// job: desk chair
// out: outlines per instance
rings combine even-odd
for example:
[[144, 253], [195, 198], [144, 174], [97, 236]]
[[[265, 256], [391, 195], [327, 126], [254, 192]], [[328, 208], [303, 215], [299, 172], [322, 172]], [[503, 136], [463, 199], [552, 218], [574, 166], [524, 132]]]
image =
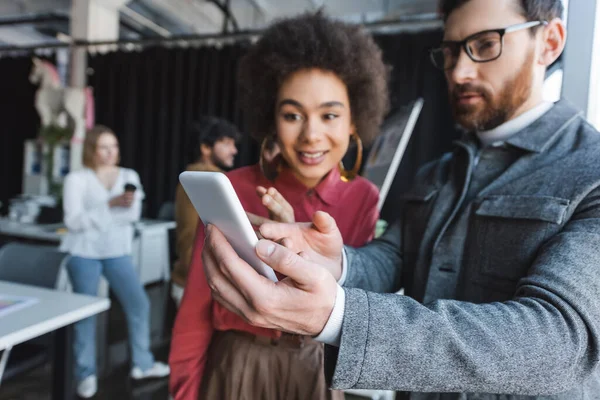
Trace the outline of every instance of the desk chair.
[[59, 273], [66, 264], [68, 254], [60, 252], [53, 246], [34, 245], [21, 243], [9, 243], [0, 248], [0, 280], [8, 281], [51, 289], [55, 289], [58, 281]]
[[[57, 287], [60, 271], [64, 270], [68, 258], [68, 254], [57, 251], [56, 247], [15, 243], [9, 243], [0, 248], [0, 280], [52, 289]], [[0, 360], [0, 383], [3, 377], [8, 379], [44, 364], [49, 358], [49, 335], [32, 340], [4, 351]], [[11, 354], [10, 361], [7, 360]]]

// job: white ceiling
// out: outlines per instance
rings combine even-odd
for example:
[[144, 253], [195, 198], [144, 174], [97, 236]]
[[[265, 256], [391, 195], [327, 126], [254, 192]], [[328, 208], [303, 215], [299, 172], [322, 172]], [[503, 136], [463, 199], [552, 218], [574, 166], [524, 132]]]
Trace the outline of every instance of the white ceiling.
[[[356, 22], [373, 22], [419, 16], [430, 16], [435, 13], [437, 0], [230, 0], [231, 11], [237, 21], [239, 30], [259, 30], [275, 19], [323, 7], [328, 14], [344, 20]], [[223, 30], [223, 13], [213, 2], [204, 0], [130, 0], [121, 12], [121, 37], [130, 39], [156, 36], [219, 33]], [[68, 18], [71, 0], [0, 0], [0, 48], [4, 46], [25, 45], [30, 46], [57, 41], [56, 32], [69, 33]], [[45, 21], [7, 24], [25, 18], [41, 18]], [[232, 31], [231, 23], [228, 31]], [[95, 0], [100, 2], [108, 0]]]

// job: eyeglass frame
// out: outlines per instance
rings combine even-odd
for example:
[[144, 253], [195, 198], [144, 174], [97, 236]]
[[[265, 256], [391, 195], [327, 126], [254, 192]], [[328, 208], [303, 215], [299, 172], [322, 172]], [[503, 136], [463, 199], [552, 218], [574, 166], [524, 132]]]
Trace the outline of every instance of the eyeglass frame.
[[[528, 29], [542, 25], [547, 26], [549, 22], [542, 20], [538, 20], [536, 21], [529, 21], [522, 23], [511, 25], [505, 28], [484, 30], [470, 35], [461, 41], [442, 41], [439, 47], [434, 48], [429, 51], [432, 64], [438, 69], [444, 71], [452, 69], [456, 66], [456, 63], [450, 67], [446, 68], [438, 66], [434, 60], [434, 51], [442, 51], [444, 44], [455, 44], [460, 49], [456, 58], [456, 62], [460, 56], [460, 50], [464, 50], [467, 55], [473, 62], [482, 63], [490, 62], [498, 59], [502, 55], [504, 47], [504, 38], [505, 34], [526, 29]], [[475, 37], [486, 33], [498, 33], [500, 36], [500, 40], [501, 46], [499, 54], [495, 57], [488, 60], [475, 60], [467, 45], [468, 42]]]

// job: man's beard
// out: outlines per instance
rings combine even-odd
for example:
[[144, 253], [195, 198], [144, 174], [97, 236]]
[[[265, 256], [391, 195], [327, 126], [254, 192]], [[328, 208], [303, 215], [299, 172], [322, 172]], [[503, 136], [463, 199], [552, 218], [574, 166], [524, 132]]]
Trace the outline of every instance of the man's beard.
[[227, 164], [213, 153], [211, 156], [211, 160], [213, 164], [214, 165], [218, 168], [225, 171], [229, 170], [233, 168], [233, 166], [225, 165]]
[[[531, 94], [532, 89], [533, 77], [532, 64], [534, 56], [534, 52], [532, 50], [515, 77], [506, 84], [496, 99], [493, 98], [488, 91], [482, 87], [469, 83], [461, 85], [457, 85], [450, 94], [450, 99], [452, 111], [456, 122], [464, 128], [473, 131], [484, 131], [493, 129], [512, 118], [518, 109], [527, 101]], [[463, 93], [476, 93], [482, 96], [482, 102], [475, 105], [460, 105], [458, 102], [459, 96]]]

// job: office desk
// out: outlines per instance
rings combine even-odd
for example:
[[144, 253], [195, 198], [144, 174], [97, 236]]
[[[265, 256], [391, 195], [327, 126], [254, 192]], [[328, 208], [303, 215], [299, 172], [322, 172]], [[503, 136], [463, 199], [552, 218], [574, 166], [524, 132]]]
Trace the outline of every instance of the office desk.
[[53, 393], [52, 398], [56, 400], [70, 400], [74, 398], [72, 341], [71, 332], [73, 323], [110, 309], [110, 300], [106, 298], [99, 298], [11, 283], [0, 281], [0, 294], [14, 296], [22, 296], [36, 298], [37, 302], [22, 309], [13, 312], [0, 318], [0, 350], [4, 350], [50, 332], [55, 332], [53, 355]]
[[[143, 219], [134, 224], [135, 234], [133, 241], [133, 259], [140, 281], [144, 285], [157, 282], [170, 280], [170, 255], [168, 231], [176, 227], [175, 221], [168, 221]], [[11, 240], [22, 240], [59, 245], [62, 237], [58, 230], [64, 228], [64, 224], [31, 224], [12, 221], [6, 218], [0, 218], [0, 235]]]
[[136, 267], [141, 282], [144, 285], [156, 282], [170, 281], [170, 259], [169, 230], [174, 229], [177, 224], [173, 221], [151, 220], [142, 220], [135, 224], [135, 235], [133, 243], [133, 260]]
[[49, 243], [58, 245], [61, 240], [61, 234], [57, 233], [58, 229], [64, 226], [63, 224], [50, 224], [46, 225], [23, 223], [4, 218], [0, 218], [0, 234], [4, 236]]

